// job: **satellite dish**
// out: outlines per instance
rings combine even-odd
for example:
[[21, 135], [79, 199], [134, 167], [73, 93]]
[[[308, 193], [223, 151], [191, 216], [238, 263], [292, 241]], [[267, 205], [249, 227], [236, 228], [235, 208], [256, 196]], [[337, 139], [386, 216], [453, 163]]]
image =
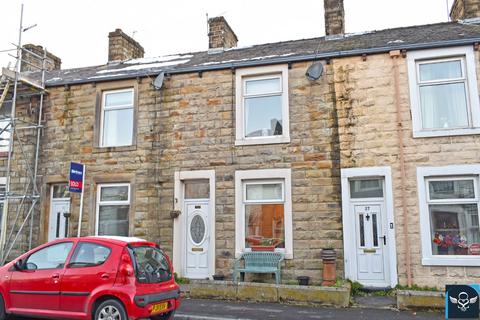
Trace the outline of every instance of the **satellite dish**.
[[308, 80], [313, 81], [317, 80], [322, 76], [323, 72], [323, 66], [321, 62], [318, 62], [314, 63], [307, 69], [306, 74], [305, 74]]
[[154, 85], [155, 89], [159, 90], [161, 89], [163, 85], [164, 77], [165, 73], [162, 71], [155, 79], [153, 82], [153, 87]]

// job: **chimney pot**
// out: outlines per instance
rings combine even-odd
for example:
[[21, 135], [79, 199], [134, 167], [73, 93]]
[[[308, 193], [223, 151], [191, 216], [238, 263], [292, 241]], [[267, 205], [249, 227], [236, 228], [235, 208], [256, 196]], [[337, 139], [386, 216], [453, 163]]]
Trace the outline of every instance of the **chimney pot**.
[[209, 30], [208, 34], [209, 38], [209, 49], [226, 49], [238, 46], [237, 45], [238, 39], [234, 32], [227, 22], [223, 16], [211, 18], [208, 21]]
[[345, 32], [344, 4], [342, 0], [324, 0], [325, 22], [325, 30], [326, 38], [337, 38], [342, 36]]
[[122, 31], [122, 30], [118, 28], [114, 31], [109, 33], [109, 49], [108, 60], [109, 62], [116, 61], [122, 61], [130, 59], [143, 58], [144, 56], [144, 49], [139, 43], [129, 36]]
[[452, 6], [450, 13], [450, 17], [452, 21], [455, 21], [476, 18], [480, 18], [480, 0], [455, 0]]
[[[45, 53], [45, 50], [41, 45], [27, 44], [22, 47], [26, 50], [22, 50], [22, 57], [21, 72], [40, 71], [43, 65], [42, 59], [37, 56], [44, 57]], [[51, 53], [47, 49], [46, 53], [45, 68], [48, 71], [61, 69], [61, 59]]]

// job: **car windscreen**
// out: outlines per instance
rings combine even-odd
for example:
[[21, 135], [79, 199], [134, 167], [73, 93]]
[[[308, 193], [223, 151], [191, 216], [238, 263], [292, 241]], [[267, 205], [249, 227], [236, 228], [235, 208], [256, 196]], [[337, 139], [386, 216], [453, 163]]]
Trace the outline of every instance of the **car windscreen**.
[[172, 275], [170, 265], [166, 257], [162, 251], [155, 247], [147, 246], [132, 246], [130, 248], [133, 256], [137, 280], [141, 283], [157, 283], [166, 281], [171, 279]]

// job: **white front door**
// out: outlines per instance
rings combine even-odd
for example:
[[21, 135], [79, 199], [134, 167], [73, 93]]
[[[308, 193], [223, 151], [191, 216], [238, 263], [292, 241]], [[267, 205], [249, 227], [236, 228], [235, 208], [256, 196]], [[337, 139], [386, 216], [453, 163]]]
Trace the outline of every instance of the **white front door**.
[[211, 227], [209, 224], [209, 200], [203, 201], [185, 200], [186, 236], [186, 251], [185, 275], [187, 278], [198, 279], [204, 279], [209, 277], [209, 255], [214, 253], [209, 252], [210, 241], [214, 241], [209, 236]]
[[70, 200], [52, 200], [49, 219], [49, 226], [48, 241], [55, 240], [53, 239], [63, 238], [68, 236], [67, 228], [68, 226], [66, 222], [67, 218], [65, 217], [64, 213], [70, 213]]
[[357, 263], [357, 277], [358, 281], [367, 285], [370, 283], [386, 284], [386, 261], [385, 257], [386, 237], [386, 232], [383, 221], [382, 207], [382, 203], [363, 203], [353, 205], [353, 212], [356, 223], [356, 241]]
[[51, 199], [49, 216], [48, 231], [48, 241], [55, 240], [53, 239], [63, 238], [68, 236], [68, 222], [65, 213], [70, 214], [70, 199], [67, 184], [57, 184], [51, 186]]

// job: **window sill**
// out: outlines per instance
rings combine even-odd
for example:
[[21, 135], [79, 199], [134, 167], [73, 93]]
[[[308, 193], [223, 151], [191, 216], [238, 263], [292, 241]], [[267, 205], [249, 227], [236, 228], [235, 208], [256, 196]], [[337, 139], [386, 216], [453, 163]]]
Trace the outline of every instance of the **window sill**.
[[480, 266], [480, 256], [452, 256], [450, 257], [432, 257], [422, 258], [422, 265], [427, 266]]
[[282, 137], [278, 137], [270, 138], [269, 137], [263, 138], [259, 138], [239, 139], [235, 140], [235, 146], [254, 145], [276, 144], [289, 143], [290, 143], [290, 137], [286, 136], [280, 136]]
[[440, 137], [452, 136], [467, 135], [476, 135], [480, 134], [480, 128], [468, 128], [464, 129], [450, 129], [446, 130], [418, 131], [414, 131], [413, 133], [413, 137], [416, 138]]
[[99, 153], [116, 152], [120, 152], [133, 151], [137, 150], [136, 144], [131, 146], [127, 146], [107, 147], [95, 147], [92, 149], [92, 153]]

